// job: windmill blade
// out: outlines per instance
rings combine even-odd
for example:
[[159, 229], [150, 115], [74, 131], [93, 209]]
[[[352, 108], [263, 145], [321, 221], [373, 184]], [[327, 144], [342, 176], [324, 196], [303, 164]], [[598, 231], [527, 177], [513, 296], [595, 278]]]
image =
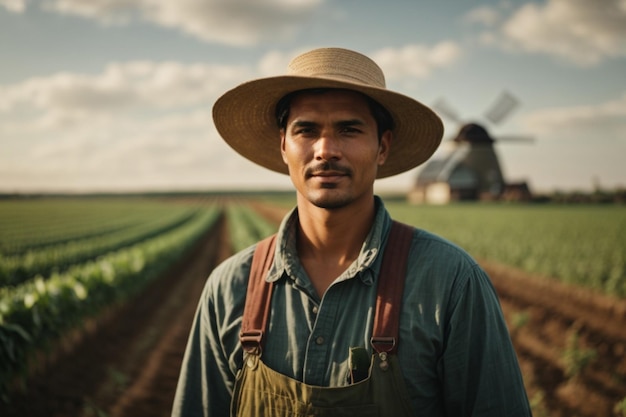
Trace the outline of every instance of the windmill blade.
[[439, 98], [431, 107], [438, 113], [442, 115], [448, 119], [458, 124], [461, 124], [461, 119], [453, 108], [443, 98]]
[[489, 110], [485, 113], [485, 117], [490, 121], [495, 124], [499, 124], [505, 118], [520, 104], [519, 100], [508, 91], [503, 91], [501, 94]]

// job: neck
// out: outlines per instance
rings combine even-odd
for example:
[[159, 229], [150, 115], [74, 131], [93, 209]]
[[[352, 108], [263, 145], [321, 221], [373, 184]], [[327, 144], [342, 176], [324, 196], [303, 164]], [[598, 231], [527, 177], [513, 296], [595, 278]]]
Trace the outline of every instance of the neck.
[[325, 262], [331, 262], [337, 264], [349, 264], [357, 257], [374, 220], [375, 214], [375, 205], [373, 194], [372, 197], [354, 206], [350, 205], [342, 208], [332, 209], [326, 209], [317, 207], [308, 202], [302, 203], [298, 200], [299, 227], [298, 240], [298, 251], [300, 258], [316, 259]]
[[335, 209], [323, 209], [315, 206], [308, 202], [300, 202], [302, 197], [298, 196], [298, 207], [299, 225], [297, 241], [297, 247], [299, 259], [318, 295], [321, 299], [334, 280], [344, 272], [359, 255], [361, 248], [374, 220], [375, 212], [374, 196], [361, 203]]

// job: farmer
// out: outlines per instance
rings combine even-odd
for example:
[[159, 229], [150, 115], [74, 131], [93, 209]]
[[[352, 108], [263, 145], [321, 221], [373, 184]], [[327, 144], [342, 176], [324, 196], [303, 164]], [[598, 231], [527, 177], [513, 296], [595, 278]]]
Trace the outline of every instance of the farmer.
[[288, 75], [249, 81], [227, 92], [214, 103], [213, 120], [223, 139], [241, 155], [259, 165], [290, 176], [297, 194], [297, 206], [284, 218], [276, 236], [232, 256], [213, 271], [203, 291], [185, 354], [173, 408], [173, 416], [507, 416], [530, 416], [530, 410], [519, 367], [496, 295], [487, 275], [465, 251], [428, 232], [394, 222], [373, 190], [374, 180], [408, 171], [426, 161], [440, 144], [443, 128], [440, 120], [429, 108], [408, 97], [386, 89], [382, 71], [370, 58], [349, 50], [330, 48], [312, 50], [291, 60]]

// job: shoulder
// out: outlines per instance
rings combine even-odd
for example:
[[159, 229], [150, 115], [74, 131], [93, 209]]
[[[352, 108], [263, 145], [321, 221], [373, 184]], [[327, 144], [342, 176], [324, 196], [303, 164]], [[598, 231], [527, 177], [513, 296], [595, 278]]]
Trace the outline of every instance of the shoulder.
[[413, 281], [429, 287], [435, 287], [441, 290], [454, 293], [463, 292], [468, 285], [475, 285], [490, 288], [491, 283], [487, 275], [474, 258], [461, 247], [445, 238], [422, 229], [413, 228], [412, 242], [407, 269], [407, 276], [411, 276]]
[[442, 262], [446, 264], [472, 268], [478, 265], [476, 261], [471, 255], [458, 245], [443, 237], [422, 229], [410, 226], [413, 230], [411, 253], [411, 257], [422, 259], [426, 258], [433, 262], [437, 263]]
[[205, 288], [205, 297], [215, 300], [224, 300], [228, 299], [232, 300], [233, 297], [245, 297], [252, 260], [256, 246], [255, 244], [227, 258], [214, 268], [207, 280]]

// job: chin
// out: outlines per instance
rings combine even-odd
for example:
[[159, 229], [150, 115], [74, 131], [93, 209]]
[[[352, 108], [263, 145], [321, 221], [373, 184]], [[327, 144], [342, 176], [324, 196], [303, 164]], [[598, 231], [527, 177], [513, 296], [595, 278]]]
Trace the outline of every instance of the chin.
[[307, 200], [312, 204], [319, 208], [328, 209], [330, 210], [343, 208], [351, 204], [355, 200], [349, 195], [339, 193], [325, 192], [315, 192], [313, 193], [309, 193]]

